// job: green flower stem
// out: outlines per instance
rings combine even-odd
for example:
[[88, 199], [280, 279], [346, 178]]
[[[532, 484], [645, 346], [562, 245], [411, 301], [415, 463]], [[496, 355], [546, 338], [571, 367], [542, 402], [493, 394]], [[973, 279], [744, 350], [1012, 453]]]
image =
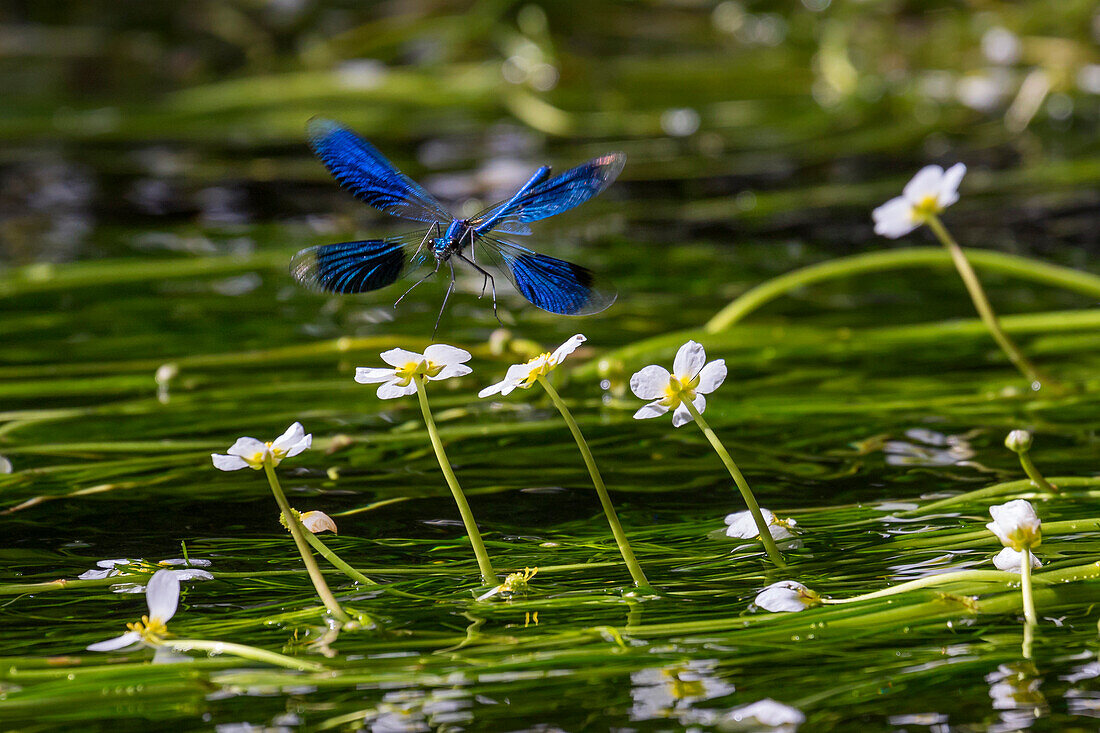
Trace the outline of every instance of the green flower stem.
[[1029, 451], [1025, 450], [1018, 453], [1019, 460], [1023, 469], [1031, 481], [1041, 490], [1050, 493], [1059, 493], [1059, 490], [1044, 478], [1038, 470], [1030, 456]]
[[841, 599], [822, 599], [822, 603], [828, 605], [837, 605], [871, 600], [947, 583], [958, 583], [962, 582], [1006, 584], [1013, 579], [1012, 574], [997, 570], [973, 570], [942, 573], [906, 582], [877, 591]]
[[302, 660], [250, 646], [227, 642], [189, 639], [161, 639], [157, 645], [165, 647], [177, 652], [204, 651], [211, 655], [227, 654], [294, 670], [312, 672], [320, 672], [326, 669], [323, 665], [313, 662]]
[[621, 526], [598, 468], [588, 445], [570, 411], [553, 386], [542, 376], [538, 376], [537, 380], [546, 391], [564, 419], [572, 434], [586, 464], [608, 522], [623, 558], [637, 587], [648, 590], [652, 588], [631, 548], [627, 537]]
[[1033, 626], [1037, 625], [1037, 620], [1034, 603], [1032, 588], [1032, 583], [1031, 552], [1030, 548], [1025, 547], [1022, 551], [1021, 564], [1021, 589], [1025, 620], [1028, 625]]
[[458, 508], [481, 572], [484, 585], [497, 585], [498, 581], [469, 505], [449, 462], [429, 407], [426, 395], [426, 379], [423, 375], [417, 374], [412, 377], [416, 383], [416, 391], [427, 430], [438, 461]]
[[264, 469], [273, 493], [301, 556], [308, 573], [320, 598], [332, 616], [342, 624], [351, 621], [350, 617], [345, 613], [333, 595], [314, 559], [304, 535], [308, 533], [290, 506], [275, 474], [273, 461], [269, 453], [264, 462]]
[[995, 340], [1010, 360], [1033, 385], [1041, 385], [1056, 386], [1054, 382], [1037, 369], [1003, 331], [976, 274], [962, 249], [950, 234], [936, 215], [930, 215], [927, 220], [928, 226], [950, 254], [954, 264], [968, 291], [979, 315]]
[[330, 563], [350, 578], [365, 585], [377, 585], [377, 583], [367, 577], [344, 561], [332, 550], [325, 545], [323, 541], [310, 531], [306, 530], [303, 534], [307, 542], [321, 555]]
[[753, 517], [759, 533], [760, 538], [771, 561], [778, 567], [785, 567], [785, 563], [772, 537], [770, 529], [764, 520], [757, 502], [745, 478], [719, 439], [695, 407], [691, 400], [684, 400], [683, 403], [691, 414], [695, 422], [716, 451], [734, 480], [747, 506]]

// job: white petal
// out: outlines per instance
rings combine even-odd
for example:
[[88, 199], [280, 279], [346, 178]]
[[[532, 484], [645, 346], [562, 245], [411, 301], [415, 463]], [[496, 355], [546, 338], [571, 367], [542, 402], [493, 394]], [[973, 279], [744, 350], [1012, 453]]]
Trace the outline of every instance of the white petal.
[[237, 456], [246, 457], [250, 458], [258, 452], [262, 452], [266, 449], [266, 445], [262, 442], [254, 438], [248, 437], [241, 437], [227, 450], [227, 454]]
[[238, 456], [225, 455], [219, 454], [211, 454], [214, 467], [220, 470], [227, 471], [233, 471], [248, 467], [248, 465], [243, 459]]
[[416, 381], [410, 381], [408, 385], [402, 386], [396, 380], [386, 383], [379, 386], [376, 393], [380, 399], [393, 399], [413, 394], [416, 392]]
[[112, 639], [91, 644], [86, 647], [86, 650], [102, 652], [113, 651], [134, 645], [140, 642], [141, 638], [139, 634], [131, 631]]
[[576, 334], [559, 346], [552, 354], [550, 360], [555, 366], [561, 363], [564, 358], [573, 353], [580, 345], [586, 341], [586, 337], [582, 334]]
[[727, 369], [723, 359], [719, 359], [706, 364], [699, 373], [699, 383], [695, 390], [699, 394], [709, 394], [719, 387], [724, 381], [727, 375]]
[[672, 423], [674, 428], [680, 427], [688, 423], [693, 421], [693, 417], [685, 405], [681, 403], [676, 409], [673, 414]]
[[1027, 500], [1017, 499], [1001, 505], [991, 506], [989, 510], [994, 521], [986, 525], [995, 534], [1005, 546], [1018, 550], [1025, 546], [1034, 547], [1041, 543], [1041, 523], [1032, 505]]
[[477, 396], [480, 398], [486, 398], [497, 394], [501, 394], [504, 387], [507, 383], [507, 381], [501, 381], [501, 382], [491, 385], [479, 391]]
[[659, 417], [668, 412], [668, 407], [658, 402], [652, 402], [639, 409], [633, 416], [636, 419], [646, 419]]
[[689, 379], [693, 378], [700, 372], [706, 360], [705, 350], [702, 345], [692, 340], [690, 340], [681, 346], [676, 355], [673, 367], [673, 372], [677, 377]]
[[641, 399], [655, 399], [665, 397], [665, 389], [669, 386], [670, 374], [665, 368], [655, 365], [649, 365], [632, 375], [630, 382], [632, 392]]
[[742, 730], [759, 730], [758, 725], [753, 725], [754, 720], [758, 724], [770, 727], [786, 726], [787, 730], [791, 730], [805, 722], [805, 716], [799, 709], [774, 701], [769, 697], [751, 704], [735, 708], [727, 712], [722, 720], [741, 724], [735, 729]]
[[286, 431], [272, 442], [272, 449], [285, 453], [290, 447], [295, 445], [303, 439], [305, 434], [304, 429], [300, 422], [294, 422]]
[[355, 373], [355, 381], [362, 384], [371, 384], [384, 382], [394, 378], [394, 369], [388, 368], [358, 367]]
[[962, 179], [966, 172], [966, 166], [962, 163], [957, 163], [946, 171], [941, 180], [937, 200], [940, 207], [945, 208], [955, 203], [958, 199], [958, 188]]
[[[727, 515], [724, 520], [727, 525], [726, 535], [731, 538], [748, 539], [759, 537], [759, 532], [751, 512], [746, 510]], [[776, 519], [774, 513], [764, 508], [760, 508], [761, 514], [770, 531]]]
[[755, 600], [755, 605], [772, 612], [796, 612], [804, 610], [808, 607], [804, 593], [808, 593], [808, 589], [803, 584], [792, 581], [781, 581], [770, 585], [758, 594]]
[[444, 367], [438, 374], [433, 377], [428, 377], [428, 381], [439, 381], [450, 378], [464, 376], [472, 373], [472, 368], [463, 364], [451, 364]]
[[173, 570], [169, 571], [175, 576], [178, 581], [201, 580], [213, 580], [214, 576], [210, 572], [200, 569], [182, 569], [178, 570]]
[[303, 526], [313, 534], [329, 531], [337, 535], [337, 527], [334, 521], [328, 515], [323, 512], [314, 510], [303, 513], [300, 518]]
[[284, 457], [290, 457], [295, 456], [310, 448], [312, 443], [312, 434], [306, 434], [302, 439], [288, 448]]
[[119, 573], [117, 571], [106, 569], [87, 570], [76, 577], [79, 579], [86, 580], [92, 580], [103, 579]]
[[173, 617], [177, 609], [180, 590], [179, 579], [175, 573], [179, 571], [165, 570], [158, 570], [150, 579], [147, 586], [146, 595], [150, 619], [157, 619], [163, 624]]
[[930, 165], [921, 169], [909, 182], [903, 189], [903, 196], [911, 203], [915, 204], [919, 203], [927, 196], [938, 196], [943, 175], [943, 169], [937, 165]]
[[431, 361], [434, 365], [443, 365], [460, 364], [470, 360], [472, 355], [465, 350], [444, 344], [432, 344], [424, 351], [424, 358]]
[[111, 559], [98, 561], [96, 566], [103, 568], [113, 568], [122, 565], [128, 565], [134, 563], [135, 561], [128, 558], [121, 558], [119, 559]]
[[190, 558], [174, 558], [160, 561], [157, 565], [166, 566], [177, 566], [208, 567], [212, 565], [212, 561], [208, 559]]
[[394, 367], [402, 367], [411, 362], [420, 362], [424, 360], [424, 355], [414, 352], [399, 348], [395, 348], [381, 353], [380, 357], [386, 363]]
[[[1023, 552], [1014, 550], [1009, 547], [1004, 547], [993, 559], [994, 565], [1000, 570], [1008, 572], [1021, 573]], [[1031, 564], [1032, 568], [1041, 568], [1041, 563], [1034, 553], [1029, 553], [1031, 558]]]
[[897, 197], [876, 208], [872, 213], [872, 217], [875, 223], [874, 233], [889, 238], [898, 238], [914, 230], [920, 224], [912, 217], [913, 209], [912, 204], [903, 197]]

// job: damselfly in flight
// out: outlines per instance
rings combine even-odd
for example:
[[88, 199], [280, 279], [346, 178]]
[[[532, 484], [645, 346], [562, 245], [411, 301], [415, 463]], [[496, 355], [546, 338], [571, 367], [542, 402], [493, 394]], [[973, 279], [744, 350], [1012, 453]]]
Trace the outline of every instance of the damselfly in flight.
[[528, 223], [564, 212], [599, 194], [612, 183], [622, 170], [626, 157], [620, 153], [606, 154], [552, 178], [550, 166], [541, 166], [513, 196], [467, 219], [458, 219], [418, 184], [400, 172], [372, 145], [334, 121], [314, 118], [308, 126], [311, 147], [338, 182], [362, 201], [388, 214], [427, 224], [427, 228], [390, 238], [320, 245], [301, 250], [292, 258], [291, 271], [297, 282], [312, 289], [331, 293], [352, 294], [380, 289], [406, 276], [416, 280], [395, 303], [395, 307], [410, 291], [446, 264], [451, 274], [440, 316], [455, 286], [454, 259], [467, 264], [483, 276], [481, 295], [491, 285], [496, 313], [496, 284], [490, 270], [505, 273], [521, 295], [534, 305], [553, 314], [588, 315], [603, 311], [615, 301], [617, 292], [584, 267], [532, 251], [498, 236], [532, 234]]

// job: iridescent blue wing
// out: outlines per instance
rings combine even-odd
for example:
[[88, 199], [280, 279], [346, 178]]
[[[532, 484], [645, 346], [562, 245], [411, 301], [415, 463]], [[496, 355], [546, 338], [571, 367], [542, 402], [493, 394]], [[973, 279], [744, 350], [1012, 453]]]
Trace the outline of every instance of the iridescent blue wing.
[[386, 213], [402, 218], [431, 223], [438, 222], [449, 223], [453, 217], [441, 204], [418, 184], [398, 170], [372, 145], [338, 123], [328, 119], [312, 118], [307, 127], [311, 148], [338, 182], [362, 201]]
[[611, 153], [596, 158], [569, 170], [534, 187], [524, 195], [513, 201], [509, 200], [491, 206], [470, 219], [471, 226], [476, 230], [479, 224], [499, 216], [498, 220], [489, 230], [494, 232], [526, 235], [532, 232], [526, 223], [543, 219], [563, 212], [581, 204], [605, 190], [619, 175], [625, 163], [625, 155], [621, 153]]
[[481, 251], [489, 262], [505, 272], [521, 295], [538, 308], [560, 315], [590, 315], [601, 312], [613, 304], [617, 297], [615, 288], [584, 267], [545, 255], [491, 236], [480, 239], [475, 247], [482, 246]]
[[429, 245], [424, 243], [428, 229], [386, 239], [326, 244], [303, 249], [291, 258], [290, 273], [302, 285], [314, 291], [341, 294], [354, 294], [375, 290], [391, 284], [404, 276], [410, 276], [434, 260]]

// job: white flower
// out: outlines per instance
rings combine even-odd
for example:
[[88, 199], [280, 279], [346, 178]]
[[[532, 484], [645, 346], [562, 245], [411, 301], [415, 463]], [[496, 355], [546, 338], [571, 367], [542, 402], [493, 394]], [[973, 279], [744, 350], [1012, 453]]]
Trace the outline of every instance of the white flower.
[[958, 187], [966, 171], [966, 165], [959, 163], [944, 171], [939, 165], [932, 165], [922, 168], [903, 189], [903, 194], [888, 201], [875, 209], [872, 214], [875, 224], [875, 233], [890, 238], [898, 238], [910, 232], [958, 200]]
[[180, 582], [174, 571], [160, 570], [150, 579], [146, 593], [149, 614], [140, 621], [126, 625], [131, 630], [116, 638], [92, 644], [86, 648], [91, 651], [113, 651], [139, 644], [148, 644], [166, 633], [166, 624], [175, 614], [178, 606]]
[[756, 597], [754, 603], [759, 607], [771, 612], [798, 612], [820, 603], [820, 596], [802, 584], [794, 581], [781, 581], [772, 584], [761, 591]]
[[[756, 539], [760, 534], [751, 512], [746, 510], [727, 515], [724, 520], [728, 526], [725, 533], [728, 537], [740, 539]], [[783, 540], [796, 536], [790, 530], [798, 525], [794, 519], [780, 520], [770, 510], [760, 507], [761, 514], [767, 525], [772, 538], [776, 540]]]
[[700, 414], [705, 410], [706, 403], [703, 395], [711, 393], [720, 386], [726, 377], [727, 371], [724, 361], [720, 359], [707, 363], [704, 348], [696, 341], [688, 341], [677, 351], [672, 375], [662, 367], [655, 365], [646, 366], [631, 377], [630, 384], [633, 393], [641, 399], [654, 400], [637, 411], [633, 418], [642, 419], [659, 417], [671, 409], [675, 411], [673, 415], [673, 426], [678, 427], [692, 421], [693, 417], [683, 402], [689, 399]]
[[421, 354], [398, 348], [388, 350], [380, 355], [382, 360], [393, 368], [360, 367], [356, 369], [355, 381], [364, 384], [381, 383], [377, 390], [377, 396], [382, 399], [392, 399], [416, 393], [416, 381], [413, 376], [422, 376], [428, 380], [436, 381], [468, 374], [473, 370], [463, 364], [472, 357], [468, 351], [444, 344], [432, 344]]
[[[993, 559], [993, 563], [999, 570], [1016, 573], [1020, 573], [1022, 569], [1022, 563], [1023, 553], [1008, 547], [1004, 547]], [[1029, 553], [1031, 561], [1032, 568], [1041, 568], [1041, 563], [1034, 553]]]
[[1017, 551], [1027, 548], [1038, 547], [1041, 543], [1041, 523], [1029, 501], [1018, 499], [1003, 504], [990, 507], [990, 513], [994, 521], [985, 526], [998, 537], [1004, 546]]
[[[148, 571], [150, 564], [144, 560], [123, 558], [97, 561], [98, 569], [88, 570], [78, 576], [79, 579], [102, 579], [110, 577], [139, 575]], [[194, 580], [211, 580], [215, 578], [210, 572], [201, 569], [212, 565], [211, 560], [194, 558], [173, 558], [156, 562], [156, 566], [166, 567], [183, 565], [188, 568], [171, 571], [179, 581]], [[115, 592], [144, 592], [144, 586], [140, 584], [123, 584], [110, 587]], [[126, 566], [134, 566], [133, 570], [125, 570]]]
[[761, 725], [786, 731], [795, 731], [805, 720], [805, 715], [796, 708], [777, 702], [768, 697], [754, 703], [732, 709], [724, 717], [724, 722], [735, 724], [722, 726], [723, 729], [740, 730], [759, 730]]
[[547, 375], [561, 363], [567, 356], [575, 351], [587, 338], [581, 334], [576, 334], [552, 352], [544, 353], [522, 364], [514, 364], [507, 370], [504, 380], [496, 384], [486, 387], [478, 393], [478, 398], [485, 398], [498, 393], [505, 396], [517, 388], [527, 389], [534, 385], [538, 377]]
[[330, 531], [334, 534], [337, 534], [337, 528], [335, 522], [326, 513], [319, 511], [308, 511], [300, 515], [300, 520], [303, 526], [313, 534], [317, 534], [326, 531]]
[[266, 443], [250, 437], [241, 437], [227, 450], [228, 455], [212, 454], [213, 465], [222, 471], [233, 471], [248, 467], [258, 470], [263, 469], [265, 458], [270, 457], [274, 466], [278, 465], [284, 458], [297, 455], [311, 447], [312, 435], [304, 433], [304, 428], [299, 422], [295, 422], [277, 439]]

